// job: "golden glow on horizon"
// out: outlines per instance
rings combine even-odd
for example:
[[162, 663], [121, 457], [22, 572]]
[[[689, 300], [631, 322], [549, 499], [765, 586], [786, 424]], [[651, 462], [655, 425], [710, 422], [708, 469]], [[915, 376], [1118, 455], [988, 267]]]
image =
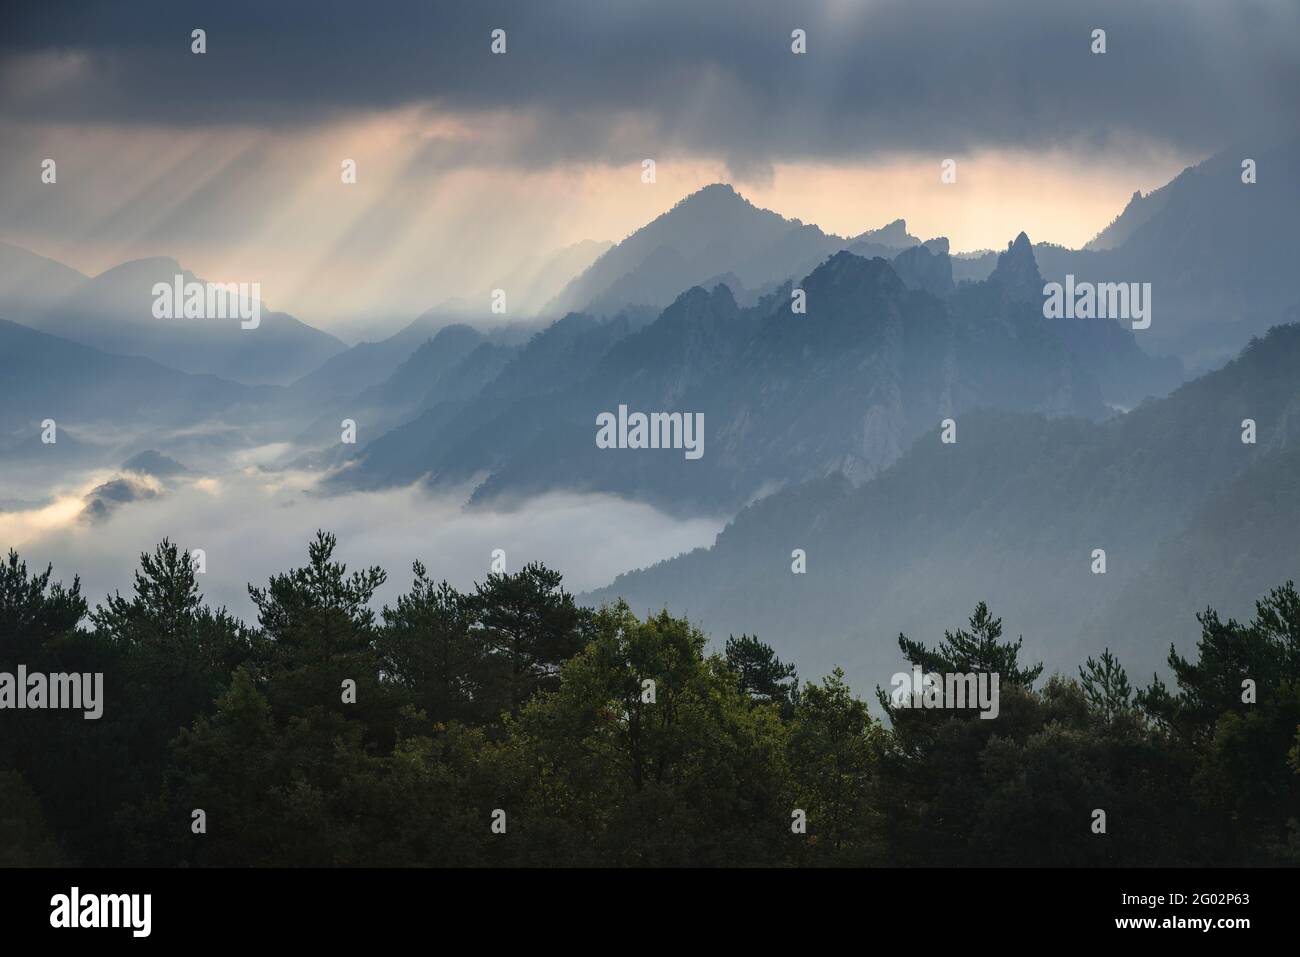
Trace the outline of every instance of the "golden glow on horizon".
[[[1035, 241], [1080, 247], [1119, 214], [1134, 190], [1152, 190], [1201, 158], [1156, 153], [1136, 145], [1124, 154], [990, 152], [957, 155], [957, 183], [940, 183], [940, 156], [885, 156], [854, 163], [779, 163], [760, 181], [732, 180], [721, 161], [657, 155], [657, 183], [641, 184], [639, 159], [618, 165], [570, 164], [531, 168], [511, 160], [511, 145], [528, 119], [499, 113], [466, 119], [415, 107], [326, 126], [283, 132], [239, 128], [197, 129], [47, 128], [36, 143], [40, 154], [77, 157], [60, 165], [60, 187], [71, 201], [56, 230], [0, 236], [92, 274], [132, 258], [166, 255], [208, 281], [260, 281], [267, 306], [321, 326], [356, 316], [413, 315], [450, 298], [476, 296], [507, 281], [522, 265], [586, 239], [619, 241], [694, 191], [712, 182], [729, 181], [752, 203], [846, 237], [902, 218], [920, 239], [947, 235], [955, 252], [1002, 247], [1022, 229]], [[342, 185], [339, 166], [346, 157], [357, 161], [358, 183]], [[640, 139], [635, 116], [619, 122], [619, 141]]]

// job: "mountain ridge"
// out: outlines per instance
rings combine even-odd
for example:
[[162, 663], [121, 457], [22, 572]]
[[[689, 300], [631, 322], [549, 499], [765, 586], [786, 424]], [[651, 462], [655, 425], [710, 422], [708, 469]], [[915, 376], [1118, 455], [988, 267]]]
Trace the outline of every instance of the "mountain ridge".
[[[1235, 502], [1234, 483], [1267, 480], [1272, 513], [1252, 519], [1252, 525], [1295, 529], [1300, 523], [1300, 499], [1292, 472], [1300, 432], [1300, 324], [1280, 326], [1250, 344], [1236, 360], [1122, 416], [1097, 423], [1013, 410], [978, 410], [956, 417], [956, 443], [943, 444], [937, 425], [874, 479], [858, 486], [834, 475], [789, 488], [746, 507], [719, 533], [713, 545], [622, 576], [584, 597], [596, 603], [624, 597], [636, 609], [689, 608], [694, 622], [715, 634], [756, 632], [783, 651], [795, 649], [824, 669], [840, 664], [868, 680], [886, 683], [895, 634], [921, 626], [921, 617], [956, 620], [980, 599], [1024, 628], [1032, 655], [1056, 662], [1109, 645], [1140, 673], [1160, 665], [1168, 640], [1188, 623], [1167, 619], [1156, 635], [1116, 629], [1144, 599], [1166, 610], [1180, 606], [1168, 588], [1145, 593], [1140, 583], [1178, 581], [1179, 569], [1197, 571], [1187, 588], [1209, 587], [1227, 610], [1245, 609], [1272, 580], [1232, 575], [1233, 588], [1213, 585], [1213, 576], [1241, 561], [1241, 550], [1220, 543], [1241, 539], [1232, 520], [1211, 505], [1217, 496]], [[1300, 541], [1274, 533], [1270, 554], [1252, 554], [1250, 567], [1277, 573], [1300, 566]], [[1241, 421], [1256, 419], [1260, 444], [1243, 444]], [[1105, 548], [1109, 568], [1103, 576], [1091, 571], [1095, 548]], [[791, 574], [791, 552], [805, 550], [807, 574]], [[1196, 549], [1180, 548], [1178, 535], [1198, 535]], [[1031, 643], [1056, 632], [1065, 638], [1051, 647]], [[1154, 628], [1158, 613], [1136, 619]]]

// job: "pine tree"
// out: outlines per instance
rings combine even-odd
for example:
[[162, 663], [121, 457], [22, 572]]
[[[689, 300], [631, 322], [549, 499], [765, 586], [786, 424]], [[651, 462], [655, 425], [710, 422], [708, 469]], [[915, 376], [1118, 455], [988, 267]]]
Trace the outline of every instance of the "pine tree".
[[798, 700], [798, 680], [795, 666], [781, 661], [772, 647], [762, 642], [755, 636], [743, 634], [738, 638], [730, 635], [726, 641], [724, 656], [728, 668], [739, 677], [740, 687], [756, 701], [778, 703], [785, 713]]
[[937, 648], [931, 651], [924, 643], [910, 640], [900, 633], [899, 644], [906, 659], [926, 672], [947, 673], [998, 673], [1002, 684], [1013, 684], [1029, 687], [1042, 674], [1043, 666], [1041, 662], [1030, 668], [1019, 668], [1018, 658], [1023, 642], [1023, 636], [1013, 642], [1001, 642], [1002, 622], [1000, 618], [993, 618], [985, 602], [980, 601], [969, 620], [970, 630], [946, 631]]
[[1081, 683], [1091, 710], [1099, 714], [1107, 724], [1112, 723], [1117, 715], [1128, 710], [1132, 705], [1133, 692], [1124, 668], [1113, 654], [1106, 647], [1099, 661], [1089, 656], [1085, 666], [1079, 668]]

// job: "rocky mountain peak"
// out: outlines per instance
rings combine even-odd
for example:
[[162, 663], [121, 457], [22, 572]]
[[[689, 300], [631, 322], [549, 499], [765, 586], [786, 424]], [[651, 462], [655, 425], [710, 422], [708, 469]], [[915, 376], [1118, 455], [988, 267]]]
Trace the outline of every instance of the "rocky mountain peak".
[[1000, 254], [990, 280], [999, 283], [1010, 298], [1030, 302], [1038, 300], [1042, 294], [1043, 281], [1036, 262], [1032, 245], [1026, 233], [1022, 231], [1008, 246], [1006, 251]]

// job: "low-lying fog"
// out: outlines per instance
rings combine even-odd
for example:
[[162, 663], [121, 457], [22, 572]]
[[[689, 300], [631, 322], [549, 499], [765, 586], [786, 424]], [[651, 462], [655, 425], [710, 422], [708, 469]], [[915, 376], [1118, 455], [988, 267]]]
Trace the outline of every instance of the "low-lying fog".
[[378, 564], [388, 572], [388, 581], [377, 596], [376, 609], [410, 587], [412, 560], [422, 560], [431, 575], [464, 589], [488, 575], [493, 549], [505, 549], [508, 572], [536, 559], [562, 572], [567, 589], [576, 592], [608, 584], [616, 575], [712, 543], [724, 519], [674, 519], [650, 507], [605, 495], [556, 493], [534, 498], [509, 511], [462, 508], [468, 493], [434, 497], [420, 487], [328, 497], [313, 492], [320, 473], [266, 471], [254, 464], [217, 474], [186, 474], [162, 479], [114, 470], [90, 470], [50, 485], [32, 476], [17, 485], [7, 480], [0, 503], [0, 551], [14, 547], [33, 570], [53, 562], [55, 579], [67, 583], [80, 574], [83, 594], [93, 606], [114, 590], [129, 593], [140, 555], [167, 537], [182, 547], [206, 552], [206, 572], [199, 579], [206, 600], [251, 622], [255, 619], [246, 584], [264, 585], [270, 575], [305, 564], [307, 545], [319, 527], [337, 534], [336, 558], [354, 568]]

